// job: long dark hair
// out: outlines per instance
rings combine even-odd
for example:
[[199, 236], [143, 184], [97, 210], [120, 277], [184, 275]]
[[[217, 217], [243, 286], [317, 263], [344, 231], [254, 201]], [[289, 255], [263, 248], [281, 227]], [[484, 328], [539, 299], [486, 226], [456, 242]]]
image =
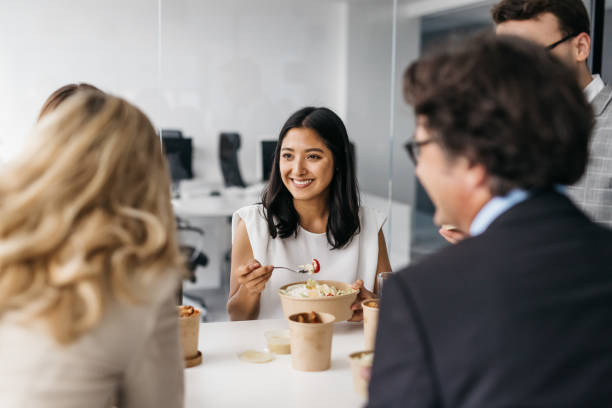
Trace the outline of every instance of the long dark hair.
[[342, 248], [351, 242], [353, 236], [360, 232], [359, 207], [359, 192], [356, 178], [354, 161], [346, 129], [342, 121], [332, 110], [325, 108], [305, 107], [292, 114], [283, 126], [280, 132], [274, 156], [273, 167], [268, 184], [262, 195], [262, 201], [270, 235], [274, 237], [286, 238], [292, 235], [297, 235], [297, 228], [300, 221], [299, 216], [293, 204], [293, 198], [282, 180], [279, 167], [281, 145], [288, 131], [294, 128], [308, 128], [316, 131], [327, 147], [331, 150], [334, 161], [334, 175], [329, 186], [329, 213], [326, 231], [327, 239], [333, 249]]

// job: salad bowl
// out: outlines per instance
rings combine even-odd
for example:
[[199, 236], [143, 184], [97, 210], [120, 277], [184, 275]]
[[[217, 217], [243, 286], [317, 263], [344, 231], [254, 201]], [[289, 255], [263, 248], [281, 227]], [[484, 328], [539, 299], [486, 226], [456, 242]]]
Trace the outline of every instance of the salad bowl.
[[324, 280], [316, 281], [309, 279], [308, 281], [292, 283], [281, 287], [278, 292], [285, 317], [298, 313], [306, 312], [329, 313], [335, 316], [336, 322], [348, 320], [352, 315], [351, 305], [355, 300], [359, 291], [352, 288], [351, 284], [338, 281]]

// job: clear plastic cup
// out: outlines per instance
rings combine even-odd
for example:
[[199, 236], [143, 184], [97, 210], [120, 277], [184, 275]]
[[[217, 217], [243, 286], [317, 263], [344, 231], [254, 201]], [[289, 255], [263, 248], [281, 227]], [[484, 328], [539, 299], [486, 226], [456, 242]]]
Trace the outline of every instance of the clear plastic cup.
[[379, 297], [383, 297], [383, 288], [388, 278], [392, 276], [393, 272], [388, 271], [390, 272], [379, 272], [377, 275], [377, 279], [378, 293]]
[[275, 354], [290, 354], [291, 349], [290, 344], [290, 333], [288, 329], [283, 330], [269, 330], [263, 333], [266, 340], [268, 349], [271, 352]]

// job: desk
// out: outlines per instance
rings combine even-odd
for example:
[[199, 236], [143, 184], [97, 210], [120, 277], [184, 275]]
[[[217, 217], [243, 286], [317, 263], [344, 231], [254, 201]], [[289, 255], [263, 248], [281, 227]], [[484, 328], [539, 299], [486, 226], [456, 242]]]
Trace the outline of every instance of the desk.
[[[245, 206], [255, 204], [260, 201], [264, 184], [259, 184], [244, 188], [235, 187], [227, 188], [201, 187], [189, 190], [183, 187], [180, 198], [172, 200], [174, 210], [177, 215], [183, 217], [231, 217], [236, 210]], [[215, 192], [218, 195], [210, 195]]]
[[363, 350], [364, 343], [362, 324], [345, 322], [335, 324], [332, 344], [331, 369], [320, 372], [301, 372], [291, 368], [291, 355], [277, 355], [274, 361], [263, 364], [245, 363], [238, 359], [237, 353], [247, 349], [261, 349], [265, 347], [264, 331], [271, 329], [288, 328], [288, 322], [283, 319], [235, 322], [202, 323], [200, 327], [199, 340], [199, 349], [203, 355], [202, 365], [185, 370], [185, 408], [214, 407], [294, 407], [299, 408], [328, 407], [339, 408], [348, 407], [355, 408], [361, 406], [366, 402], [354, 392], [348, 355], [353, 352]]

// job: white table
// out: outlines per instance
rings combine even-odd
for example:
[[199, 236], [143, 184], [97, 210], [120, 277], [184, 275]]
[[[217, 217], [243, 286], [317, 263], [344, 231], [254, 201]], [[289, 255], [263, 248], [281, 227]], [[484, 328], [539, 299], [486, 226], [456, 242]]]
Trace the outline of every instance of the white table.
[[330, 407], [336, 408], [351, 407], [360, 407], [366, 402], [354, 392], [348, 355], [353, 352], [363, 350], [364, 344], [362, 324], [345, 322], [335, 324], [332, 344], [331, 369], [320, 372], [302, 372], [291, 368], [291, 355], [277, 355], [274, 361], [262, 364], [247, 363], [238, 359], [237, 353], [247, 349], [264, 349], [266, 345], [263, 332], [270, 329], [289, 328], [285, 319], [236, 322], [204, 323], [200, 325], [199, 348], [203, 355], [202, 365], [185, 370], [185, 408], [216, 407], [293, 407], [297, 408]]

